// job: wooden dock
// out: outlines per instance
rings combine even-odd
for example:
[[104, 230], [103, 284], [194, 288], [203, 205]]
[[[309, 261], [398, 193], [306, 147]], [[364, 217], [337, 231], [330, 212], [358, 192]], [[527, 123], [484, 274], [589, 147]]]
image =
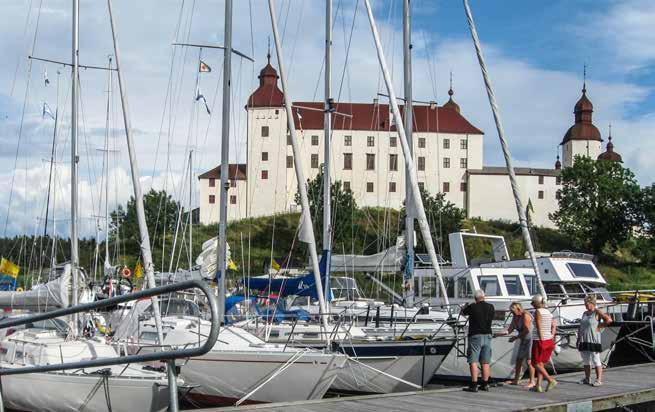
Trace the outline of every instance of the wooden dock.
[[491, 411], [587, 412], [626, 407], [647, 402], [655, 402], [655, 363], [613, 368], [605, 371], [603, 387], [594, 387], [577, 383], [583, 376], [582, 372], [558, 375], [559, 385], [549, 393], [538, 393], [526, 390], [520, 387], [505, 385], [491, 388], [489, 392], [470, 393], [463, 391], [461, 387], [417, 392], [408, 392], [391, 394], [333, 398], [314, 401], [288, 402], [216, 409], [207, 409], [203, 411], [245, 411], [249, 410], [266, 411], [310, 411], [321, 412], [344, 411], [399, 411], [444, 410], [455, 412], [469, 412], [478, 410]]

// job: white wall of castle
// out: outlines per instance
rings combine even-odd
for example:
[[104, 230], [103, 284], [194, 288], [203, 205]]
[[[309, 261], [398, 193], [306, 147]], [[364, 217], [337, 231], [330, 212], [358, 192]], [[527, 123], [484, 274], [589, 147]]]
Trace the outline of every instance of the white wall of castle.
[[[467, 213], [469, 217], [477, 217], [487, 220], [503, 220], [517, 222], [518, 218], [514, 197], [511, 188], [508, 174], [470, 174], [469, 179], [469, 193]], [[540, 175], [524, 175], [518, 174], [517, 179], [520, 191], [520, 198], [525, 211], [530, 200], [534, 210], [531, 214], [532, 225], [553, 228], [554, 224], [549, 218], [549, 214], [555, 212], [558, 207], [557, 192], [561, 187], [559, 180], [556, 176]]]
[[563, 167], [569, 167], [573, 165], [574, 158], [578, 155], [590, 157], [590, 158], [595, 160], [602, 152], [602, 142], [595, 140], [570, 140], [562, 145], [562, 163]]

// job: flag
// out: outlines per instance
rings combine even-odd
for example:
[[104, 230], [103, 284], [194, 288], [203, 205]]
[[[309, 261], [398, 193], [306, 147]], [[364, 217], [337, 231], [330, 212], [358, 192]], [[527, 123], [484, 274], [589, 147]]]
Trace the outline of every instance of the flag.
[[274, 258], [271, 263], [271, 267], [275, 270], [280, 272], [281, 266]]
[[211, 70], [212, 70], [210, 66], [201, 60], [200, 59], [199, 68], [199, 72], [203, 73], [204, 72], [211, 72]]
[[50, 83], [48, 76], [47, 69], [44, 72], [44, 82], [45, 86], [48, 86]]
[[51, 119], [55, 120], [55, 116], [53, 115], [51, 110], [47, 102], [43, 102], [42, 118], [45, 118], [47, 114]]
[[20, 267], [7, 259], [3, 257], [0, 261], [0, 273], [10, 276], [14, 278], [17, 278], [20, 271]]
[[237, 266], [232, 259], [229, 259], [228, 262], [227, 268], [234, 271], [238, 271], [238, 267]]
[[534, 208], [531, 199], [529, 199], [526, 208], [526, 216], [527, 224], [530, 225], [532, 224], [532, 216], [534, 213]]
[[306, 243], [314, 243], [312, 222], [308, 211], [303, 211], [301, 214], [298, 236], [299, 241]]
[[137, 261], [134, 271], [134, 275], [136, 279], [140, 279], [143, 275], [143, 267], [140, 261], [138, 263]]
[[208, 106], [206, 99], [202, 93], [199, 86], [197, 87], [196, 100], [197, 101], [202, 100], [205, 106], [207, 113], [207, 114], [211, 115], [211, 112]]

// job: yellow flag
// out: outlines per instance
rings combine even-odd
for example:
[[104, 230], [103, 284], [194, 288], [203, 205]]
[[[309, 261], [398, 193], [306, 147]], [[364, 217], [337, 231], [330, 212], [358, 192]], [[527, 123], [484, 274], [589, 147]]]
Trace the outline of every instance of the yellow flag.
[[0, 262], [0, 273], [10, 276], [14, 278], [17, 278], [20, 271], [20, 267], [7, 259], [3, 257]]
[[281, 265], [274, 259], [272, 259], [271, 266], [274, 270], [279, 271], [281, 269]]
[[238, 271], [238, 267], [237, 266], [232, 259], [229, 259], [228, 264], [228, 269], [235, 271]]
[[140, 279], [143, 275], [143, 266], [142, 266], [140, 261], [136, 264], [135, 268], [134, 273], [135, 278]]

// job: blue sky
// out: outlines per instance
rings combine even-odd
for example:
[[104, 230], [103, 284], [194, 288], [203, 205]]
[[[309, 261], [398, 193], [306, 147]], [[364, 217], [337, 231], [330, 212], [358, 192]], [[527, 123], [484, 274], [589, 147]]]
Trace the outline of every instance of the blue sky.
[[[655, 148], [655, 102], [653, 98], [655, 47], [655, 1], [564, 0], [544, 2], [470, 0], [495, 87], [509, 142], [518, 166], [553, 167], [558, 143], [573, 121], [572, 107], [580, 96], [583, 64], [588, 64], [587, 92], [595, 107], [594, 122], [605, 138], [611, 121], [615, 147], [643, 185], [655, 182], [655, 166], [650, 159]], [[221, 54], [205, 50], [203, 57], [215, 70], [201, 78], [202, 91], [214, 109], [212, 117], [205, 116], [193, 102], [197, 51], [177, 51], [172, 65], [172, 40], [223, 43], [223, 2], [212, 0], [114, 0], [114, 5], [144, 185], [179, 192], [188, 148], [199, 151], [196, 174], [216, 165], [219, 157], [220, 109]], [[35, 32], [38, 1], [23, 0], [1, 3], [5, 23], [0, 28], [0, 129], [0, 184], [8, 188], [14, 181], [8, 233], [32, 232], [43, 209], [48, 159], [52, 135], [52, 122], [40, 116], [43, 101], [56, 108], [55, 82], [57, 66], [32, 63], [32, 85], [24, 100], [29, 68], [26, 57]], [[454, 71], [455, 97], [465, 117], [485, 132], [484, 165], [502, 165], [496, 134], [460, 0], [413, 0], [415, 99], [445, 101], [450, 71]], [[277, 6], [292, 97], [296, 100], [320, 99], [323, 38], [323, 1], [314, 0], [277, 0]], [[355, 1], [335, 0], [334, 75], [335, 85], [343, 81], [342, 101], [371, 101], [377, 92], [384, 92], [362, 0], [355, 14]], [[244, 161], [244, 101], [257, 83], [256, 75], [264, 64], [270, 25], [266, 3], [262, 0], [235, 1], [234, 47], [254, 56], [254, 65], [235, 58], [231, 159]], [[103, 145], [107, 80], [103, 72], [81, 72], [84, 121], [80, 151], [82, 156], [82, 209], [90, 215], [99, 212], [102, 159], [96, 149]], [[65, 61], [70, 59], [70, 0], [46, 0], [41, 10], [35, 55]], [[81, 62], [103, 66], [112, 49], [105, 2], [81, 0]], [[373, 1], [389, 63], [392, 67], [397, 93], [401, 94], [401, 1]], [[132, 192], [124, 149], [111, 163], [112, 204], [124, 202]], [[63, 114], [57, 160], [64, 162], [68, 160], [68, 70], [62, 70], [60, 102]], [[66, 163], [62, 163], [59, 177], [58, 214], [67, 215], [69, 191]], [[117, 98], [112, 99], [114, 142], [119, 149], [123, 143]], [[3, 232], [10, 193], [0, 191], [0, 236]], [[354, 15], [356, 16], [348, 65], [344, 71], [345, 49]], [[16, 149], [23, 103], [26, 107], [21, 146]], [[170, 78], [177, 93], [173, 99], [166, 98]], [[95, 233], [93, 223], [82, 223], [85, 234]], [[46, 88], [42, 81], [46, 69], [52, 84]]]

